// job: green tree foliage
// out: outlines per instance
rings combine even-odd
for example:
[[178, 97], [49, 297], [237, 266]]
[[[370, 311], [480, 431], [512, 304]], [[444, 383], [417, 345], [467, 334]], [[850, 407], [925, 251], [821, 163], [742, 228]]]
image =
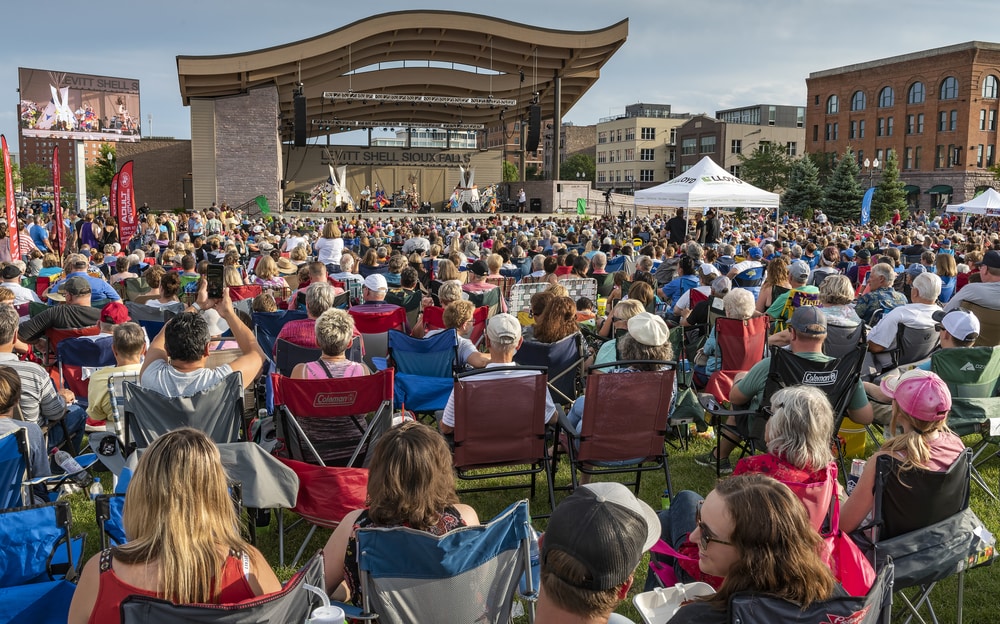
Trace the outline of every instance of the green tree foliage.
[[21, 175], [23, 187], [26, 191], [30, 189], [38, 189], [52, 186], [52, 173], [50, 169], [41, 165], [34, 163], [27, 163], [21, 169]]
[[[116, 154], [115, 148], [111, 145], [107, 143], [100, 146], [98, 155], [95, 160], [93, 177], [93, 181], [99, 186], [110, 187], [111, 180], [117, 171]], [[88, 187], [91, 180], [90, 174], [88, 172]]]
[[[12, 179], [15, 190], [22, 187], [20, 185], [21, 179], [21, 174], [19, 164], [16, 162], [12, 162], [11, 165], [12, 175]], [[2, 169], [0, 169], [0, 194], [5, 197], [6, 189], [6, 176], [2, 174]]]
[[812, 219], [814, 209], [822, 205], [823, 197], [823, 189], [819, 181], [819, 171], [812, 159], [807, 156], [803, 156], [793, 162], [789, 172], [788, 183], [782, 196], [781, 203], [785, 210], [806, 219]]
[[825, 187], [829, 181], [835, 167], [836, 159], [836, 153], [830, 152], [816, 152], [805, 155], [813, 162], [818, 171], [818, 179], [821, 186]]
[[515, 182], [519, 180], [519, 173], [516, 165], [505, 160], [502, 167], [503, 173], [502, 177], [504, 182]]
[[772, 192], [786, 187], [791, 166], [791, 161], [784, 146], [773, 143], [760, 143], [749, 156], [740, 154], [740, 178], [745, 181], [759, 188]]
[[902, 217], [906, 218], [908, 210], [904, 185], [899, 176], [898, 159], [894, 150], [889, 150], [881, 178], [872, 197], [871, 210], [871, 221], [876, 224], [882, 225], [889, 221], [895, 211], [899, 210]]
[[525, 179], [534, 181], [543, 180], [545, 179], [545, 175], [543, 171], [540, 171], [537, 165], [528, 165], [525, 169]]
[[824, 195], [824, 211], [832, 222], [839, 222], [860, 219], [861, 203], [863, 196], [863, 192], [858, 180], [859, 170], [853, 150], [849, 146], [843, 156], [838, 163], [826, 187]]
[[592, 181], [595, 179], [596, 166], [595, 161], [592, 157], [584, 154], [577, 154], [564, 161], [560, 168], [560, 180], [575, 180], [579, 179], [577, 173], [583, 173], [582, 179]]

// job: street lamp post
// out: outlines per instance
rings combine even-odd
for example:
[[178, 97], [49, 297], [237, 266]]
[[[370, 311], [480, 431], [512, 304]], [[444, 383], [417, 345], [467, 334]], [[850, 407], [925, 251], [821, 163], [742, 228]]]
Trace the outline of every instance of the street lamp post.
[[869, 188], [873, 187], [873, 180], [875, 173], [880, 171], [880, 167], [881, 163], [877, 157], [873, 162], [866, 158], [863, 163], [863, 172], [868, 174], [869, 178]]

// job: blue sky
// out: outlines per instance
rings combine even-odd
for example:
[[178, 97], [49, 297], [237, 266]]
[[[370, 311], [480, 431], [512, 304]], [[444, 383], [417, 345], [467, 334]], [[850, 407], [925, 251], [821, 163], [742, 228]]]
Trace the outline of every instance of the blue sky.
[[501, 3], [429, 1], [419, 4], [397, 0], [352, 3], [299, 0], [265, 1], [180, 0], [89, 5], [59, 0], [38, 4], [18, 2], [4, 8], [4, 44], [0, 54], [0, 130], [16, 150], [17, 67], [24, 67], [140, 79], [143, 133], [149, 133], [148, 115], [152, 115], [152, 133], [158, 136], [190, 137], [189, 110], [181, 104], [176, 71], [177, 55], [229, 54], [283, 44], [321, 34], [376, 13], [419, 8], [476, 12], [544, 27], [562, 29], [598, 29], [629, 17], [629, 40], [604, 68], [601, 79], [563, 119], [582, 125], [623, 111], [625, 104], [640, 102], [671, 103], [675, 112], [713, 113], [717, 109], [760, 103], [805, 105], [805, 79], [809, 72], [971, 40], [999, 41], [1000, 4], [993, 0], [875, 2], [856, 0], [716, 0], [709, 2], [662, 0], [549, 0], [545, 2], [510, 0]]

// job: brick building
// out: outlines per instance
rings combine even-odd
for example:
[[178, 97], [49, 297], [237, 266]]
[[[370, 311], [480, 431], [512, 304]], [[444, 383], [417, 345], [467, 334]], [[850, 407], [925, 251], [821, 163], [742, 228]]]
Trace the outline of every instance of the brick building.
[[187, 209], [193, 208], [191, 188], [191, 174], [192, 164], [191, 141], [167, 138], [151, 137], [136, 143], [120, 143], [116, 144], [117, 164], [123, 164], [130, 160], [134, 161], [133, 172], [136, 206], [146, 203], [155, 211], [167, 211], [183, 207]]
[[588, 156], [592, 159], [596, 159], [596, 125], [577, 126], [569, 122], [563, 122], [560, 133], [560, 165], [553, 167], [551, 162], [553, 151], [552, 147], [553, 133], [550, 125], [544, 125], [542, 145], [543, 156], [545, 161], [546, 178], [554, 180], [561, 178], [559, 174], [561, 166], [568, 159], [577, 155], [583, 155]]
[[614, 188], [619, 192], [629, 193], [667, 181], [676, 176], [676, 131], [692, 115], [672, 113], [670, 105], [637, 103], [626, 107], [625, 114], [601, 119], [597, 125], [596, 166], [595, 188], [603, 190]]
[[997, 120], [1000, 91], [1000, 44], [975, 41], [811, 73], [807, 80], [806, 143], [808, 152], [840, 155], [851, 145], [860, 163], [877, 158], [881, 163], [890, 151], [896, 152], [911, 207], [927, 209], [964, 201], [995, 181], [987, 168], [996, 164], [998, 143]]

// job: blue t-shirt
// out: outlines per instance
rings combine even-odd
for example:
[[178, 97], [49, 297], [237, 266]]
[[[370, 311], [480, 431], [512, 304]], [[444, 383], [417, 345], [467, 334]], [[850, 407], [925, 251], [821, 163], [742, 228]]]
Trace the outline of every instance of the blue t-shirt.
[[32, 241], [37, 248], [42, 251], [49, 251], [48, 242], [48, 233], [45, 227], [37, 224], [34, 224], [30, 229], [30, 234]]

